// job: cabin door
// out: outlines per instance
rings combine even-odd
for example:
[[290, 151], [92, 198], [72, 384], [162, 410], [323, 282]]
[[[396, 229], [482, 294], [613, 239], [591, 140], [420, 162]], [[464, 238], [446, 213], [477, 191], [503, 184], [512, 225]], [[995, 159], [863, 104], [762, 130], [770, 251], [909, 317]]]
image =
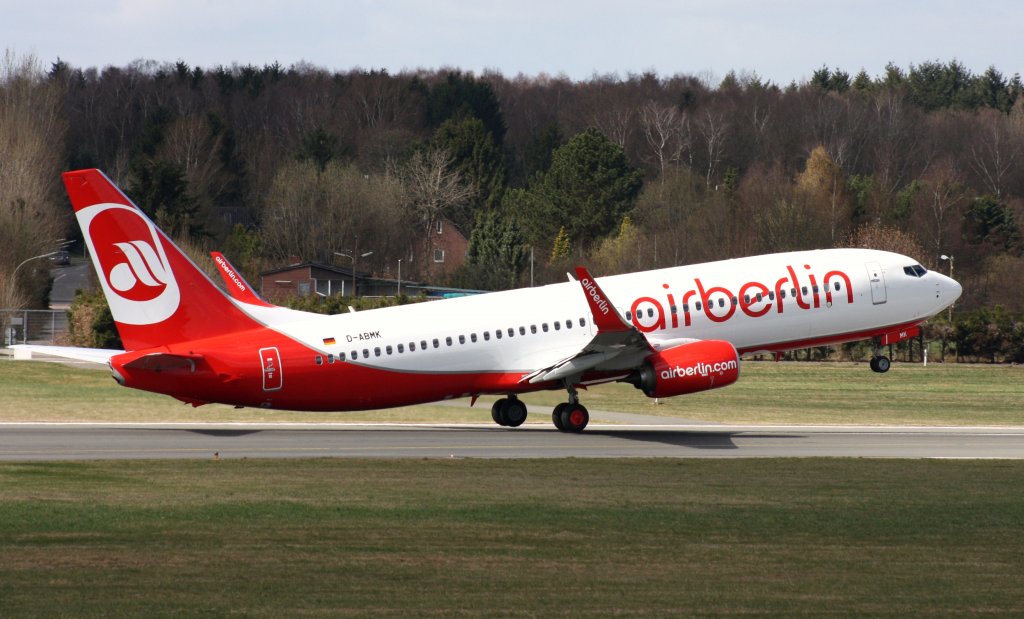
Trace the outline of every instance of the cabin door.
[[868, 273], [871, 291], [872, 300], [873, 304], [882, 304], [886, 302], [886, 288], [884, 278], [879, 263], [875, 262], [866, 263], [866, 268]]

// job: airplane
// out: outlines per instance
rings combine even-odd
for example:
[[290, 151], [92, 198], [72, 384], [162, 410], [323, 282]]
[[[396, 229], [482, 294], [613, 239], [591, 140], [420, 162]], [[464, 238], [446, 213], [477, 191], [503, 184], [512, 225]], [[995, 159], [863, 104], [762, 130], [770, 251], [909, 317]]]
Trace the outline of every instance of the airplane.
[[832, 249], [779, 253], [597, 278], [581, 266], [564, 283], [335, 315], [321, 315], [275, 306], [258, 297], [222, 255], [214, 255], [230, 294], [217, 287], [147, 216], [98, 169], [64, 172], [63, 180], [125, 349], [113, 350], [27, 345], [35, 351], [108, 364], [115, 380], [124, 386], [168, 395], [194, 406], [215, 402], [242, 407], [312, 411], [353, 411], [400, 406], [488, 394], [501, 396], [490, 409], [493, 422], [515, 428], [527, 420], [527, 407], [517, 396], [537, 390], [565, 390], [568, 398], [552, 410], [553, 426], [564, 432], [582, 432], [590, 414], [580, 401], [579, 390], [598, 383], [626, 382], [655, 399], [725, 387], [739, 379], [740, 355], [874, 339], [875, 351], [869, 367], [880, 374], [891, 367], [881, 347], [919, 334], [919, 325], [956, 301], [963, 291], [959, 283], [900, 254], [868, 249]]

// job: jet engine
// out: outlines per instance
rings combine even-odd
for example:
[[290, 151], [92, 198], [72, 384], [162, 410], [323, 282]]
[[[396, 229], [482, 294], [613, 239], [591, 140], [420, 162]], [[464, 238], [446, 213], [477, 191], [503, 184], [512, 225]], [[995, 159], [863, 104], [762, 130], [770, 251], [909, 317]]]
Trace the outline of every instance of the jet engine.
[[737, 381], [739, 374], [739, 356], [731, 342], [719, 340], [700, 340], [665, 349], [648, 356], [637, 371], [626, 380], [641, 390], [649, 397], [660, 398], [693, 393], [726, 386]]

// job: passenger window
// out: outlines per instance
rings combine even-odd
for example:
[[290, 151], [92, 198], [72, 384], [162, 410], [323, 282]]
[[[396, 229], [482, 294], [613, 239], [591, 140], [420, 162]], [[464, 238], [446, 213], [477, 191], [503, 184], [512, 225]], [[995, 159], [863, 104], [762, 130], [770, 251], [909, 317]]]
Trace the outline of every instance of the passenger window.
[[803, 286], [801, 289], [802, 294], [804, 295], [808, 295], [808, 290], [806, 286]]
[[834, 287], [836, 291], [838, 291], [840, 290], [840, 286], [839, 282], [834, 282]]
[[544, 333], [548, 332], [549, 328], [548, 324], [546, 323], [542, 323], [542, 329]]
[[654, 316], [654, 312], [653, 308], [648, 308], [647, 313], [648, 317], [653, 318]]
[[450, 336], [445, 338], [446, 344], [447, 346], [451, 346], [453, 343], [453, 341], [451, 337]]
[[484, 331], [483, 333], [483, 337], [485, 341], [489, 341], [490, 339], [490, 332], [488, 331]]
[[346, 359], [346, 353], [342, 352], [338, 354], [338, 359], [340, 362], [344, 362]]
[[627, 321], [631, 321], [632, 319], [632, 315], [631, 311], [627, 311], [625, 316]]
[[381, 350], [379, 347], [375, 347], [374, 350], [374, 355], [377, 357], [381, 356]]
[[689, 305], [684, 303], [683, 306], [683, 311], [684, 313], [688, 313], [689, 311]]
[[435, 349], [440, 347], [440, 343], [438, 339], [434, 338], [432, 341], [433, 346]]
[[502, 335], [502, 331], [500, 329], [496, 329], [498, 330], [495, 330], [495, 335], [497, 339], [501, 339], [503, 334]]
[[786, 297], [786, 291], [784, 290], [780, 290], [779, 293], [780, 299], [785, 299]]
[[813, 291], [816, 295], [819, 291], [819, 289], [818, 285], [814, 285], [813, 287]]
[[585, 319], [581, 317], [580, 319], [579, 317], [579, 324], [581, 327], [585, 326]]
[[397, 345], [397, 350], [399, 354], [405, 353], [404, 352], [404, 344], [401, 344], [401, 343]]
[[465, 344], [466, 339], [465, 336], [466, 335], [459, 335], [459, 343], [461, 344]]
[[561, 329], [561, 325], [560, 322], [556, 321], [553, 324], [554, 327], [556, 331], [560, 330]]
[[514, 337], [514, 334], [515, 332], [513, 328], [508, 328], [507, 331], [509, 338]]
[[392, 346], [388, 345], [387, 345], [385, 349], [387, 355], [391, 355], [393, 354], [393, 350]]
[[369, 358], [370, 354], [368, 349], [363, 349], [363, 358]]
[[318, 366], [323, 364], [323, 360], [322, 356], [316, 354], [315, 358], [315, 362]]
[[721, 308], [725, 306], [725, 304], [724, 299], [720, 298], [719, 299], [719, 307]]
[[[745, 304], [749, 304], [750, 302], [750, 296], [748, 295], [744, 295], [744, 302]], [[735, 300], [735, 297], [734, 298]]]
[[415, 342], [410, 342], [409, 344], [409, 348], [410, 352], [414, 352], [416, 350], [416, 346]]
[[756, 298], [757, 301], [759, 302], [763, 301], [763, 294], [761, 293], [757, 293]]
[[525, 327], [520, 325], [519, 330], [520, 335], [525, 335]]
[[351, 353], [351, 358], [354, 360], [358, 359], [358, 352], [357, 350], [353, 350]]
[[775, 299], [775, 295], [774, 291], [770, 291], [768, 294], [768, 299], [774, 301]]
[[470, 336], [471, 342], [475, 343], [476, 341], [477, 343], [477, 336], [475, 333], [471, 333]]
[[328, 359], [328, 364], [333, 364], [335, 361], [334, 355], [331, 353], [329, 353], [327, 357]]
[[700, 303], [699, 301], [695, 303], [695, 308], [697, 311], [701, 311], [702, 307], [701, 301]]
[[[420, 343], [421, 350], [425, 350], [428, 348], [426, 340], [422, 340]], [[435, 348], [436, 346], [436, 339], [435, 341]]]
[[570, 320], [566, 320], [565, 323], [565, 325], [567, 329], [571, 329], [572, 327], [572, 321]]
[[535, 334], [537, 333], [537, 329], [536, 325], [531, 325], [530, 328], [531, 334]]

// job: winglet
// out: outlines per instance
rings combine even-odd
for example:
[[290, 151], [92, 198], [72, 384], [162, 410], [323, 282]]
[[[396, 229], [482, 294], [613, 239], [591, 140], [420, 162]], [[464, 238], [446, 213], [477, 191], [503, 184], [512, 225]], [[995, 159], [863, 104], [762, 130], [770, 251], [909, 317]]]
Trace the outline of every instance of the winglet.
[[607, 296], [585, 267], [576, 267], [576, 273], [593, 316], [594, 322], [600, 332], [616, 332], [629, 331], [633, 328], [623, 320]]
[[228, 260], [220, 252], [212, 251], [211, 255], [218, 267], [219, 272], [231, 297], [240, 302], [265, 307], [275, 307], [271, 304], [266, 302], [257, 295]]

